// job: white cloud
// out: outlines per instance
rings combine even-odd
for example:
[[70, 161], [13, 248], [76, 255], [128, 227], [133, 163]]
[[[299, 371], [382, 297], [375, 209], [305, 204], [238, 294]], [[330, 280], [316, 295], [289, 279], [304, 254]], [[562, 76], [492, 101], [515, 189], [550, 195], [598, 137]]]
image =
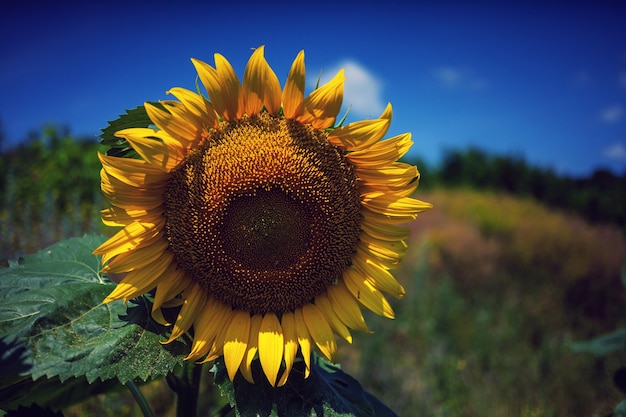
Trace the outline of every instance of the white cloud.
[[621, 143], [616, 143], [604, 149], [603, 153], [605, 157], [614, 161], [626, 161], [626, 147]]
[[624, 115], [624, 108], [619, 104], [608, 107], [601, 111], [600, 116], [601, 120], [607, 124], [611, 124], [616, 123], [620, 121]]
[[[350, 114], [362, 118], [376, 118], [382, 113], [387, 103], [381, 98], [382, 86], [382, 81], [360, 64], [352, 60], [345, 60], [338, 65], [323, 71], [320, 81], [320, 85], [328, 82], [341, 68], [345, 69], [344, 99], [343, 103], [346, 108], [350, 105]], [[310, 76], [309, 80], [313, 86], [317, 79]]]
[[443, 66], [431, 69], [431, 75], [436, 79], [439, 84], [448, 89], [457, 89], [461, 88], [476, 91], [484, 90], [487, 86], [487, 82], [483, 79], [475, 75], [471, 69], [448, 66]]

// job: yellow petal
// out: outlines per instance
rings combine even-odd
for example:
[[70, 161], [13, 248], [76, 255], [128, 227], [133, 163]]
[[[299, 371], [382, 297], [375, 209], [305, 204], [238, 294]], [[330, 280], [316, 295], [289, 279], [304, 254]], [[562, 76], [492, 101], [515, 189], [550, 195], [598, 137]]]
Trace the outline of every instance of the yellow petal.
[[305, 378], [308, 378], [311, 370], [311, 338], [307, 329], [306, 324], [304, 320], [302, 309], [300, 307], [294, 311], [294, 316], [296, 328], [297, 337], [303, 359], [305, 363]]
[[361, 195], [377, 193], [382, 193], [392, 198], [400, 199], [399, 198], [411, 197], [417, 188], [418, 186], [418, 181], [416, 180], [405, 185], [401, 184], [376, 184], [359, 182], [358, 187]]
[[171, 324], [165, 320], [161, 311], [161, 307], [175, 298], [188, 287], [192, 284], [192, 281], [186, 277], [184, 271], [177, 268], [176, 262], [173, 262], [166, 273], [167, 279], [162, 280], [157, 286], [152, 309], [152, 316], [157, 322], [163, 325], [169, 326]]
[[415, 219], [418, 215], [413, 214], [402, 216], [390, 216], [376, 212], [371, 210], [366, 207], [362, 206], [361, 209], [361, 214], [365, 221], [376, 223], [382, 226], [391, 225], [397, 226], [411, 221]]
[[174, 95], [177, 99], [181, 101], [189, 112], [202, 121], [204, 126], [207, 128], [213, 128], [217, 126], [218, 120], [215, 111], [209, 102], [203, 97], [189, 90], [178, 87], [173, 87], [166, 93]]
[[163, 102], [162, 104], [166, 110], [163, 110], [150, 103], [145, 103], [145, 110], [152, 121], [157, 127], [165, 132], [170, 136], [182, 142], [193, 142], [198, 138], [201, 132], [199, 128], [201, 127], [196, 124], [197, 119], [193, 121], [193, 115], [187, 111], [181, 103], [182, 109], [178, 109], [174, 103]]
[[324, 316], [314, 304], [305, 304], [302, 308], [303, 317], [308, 331], [320, 352], [329, 360], [333, 362], [333, 357], [336, 350], [336, 342], [331, 328], [327, 320]]
[[330, 301], [325, 293], [322, 293], [315, 298], [315, 304], [322, 313], [330, 325], [334, 332], [343, 338], [349, 343], [352, 343], [352, 337], [347, 327], [340, 319], [337, 315], [330, 302]]
[[277, 317], [274, 313], [267, 313], [263, 318], [259, 334], [259, 358], [264, 372], [271, 385], [275, 386], [278, 373], [283, 357], [284, 344], [283, 331], [280, 323]]
[[249, 115], [258, 114], [264, 105], [267, 110], [270, 114], [276, 115], [280, 109], [281, 95], [281, 90], [279, 80], [267, 62], [264, 57], [264, 46], [260, 46], [254, 52], [249, 60], [244, 73], [243, 87], [242, 88], [244, 112]]
[[420, 201], [409, 197], [399, 198], [394, 198], [382, 193], [369, 193], [362, 196], [362, 204], [367, 208], [372, 211], [389, 216], [411, 216], [416, 217], [418, 213], [420, 213], [428, 209], [432, 208], [432, 204]]
[[370, 168], [356, 167], [356, 175], [362, 182], [391, 187], [400, 187], [407, 186], [411, 183], [419, 179], [419, 172], [415, 166], [409, 164], [397, 162], [381, 167]]
[[161, 257], [168, 246], [168, 241], [165, 239], [160, 239], [150, 245], [128, 252], [123, 253], [115, 257], [102, 268], [101, 272], [117, 274], [119, 273], [128, 272], [148, 266]]
[[286, 382], [291, 371], [298, 349], [298, 341], [294, 314], [290, 312], [286, 312], [282, 314], [281, 325], [283, 330], [285, 346], [284, 351], [285, 369], [282, 374], [277, 386], [283, 386]]
[[258, 345], [259, 333], [263, 317], [261, 314], [256, 314], [251, 317], [250, 326], [250, 332], [248, 346], [240, 367], [240, 371], [246, 380], [251, 383], [254, 383], [251, 365], [258, 351]]
[[235, 375], [245, 354], [249, 338], [250, 324], [250, 314], [245, 311], [237, 310], [233, 312], [233, 317], [230, 322], [225, 336], [224, 351], [224, 360], [230, 380], [234, 380]]
[[135, 187], [127, 184], [109, 175], [104, 168], [100, 171], [101, 179], [101, 189], [106, 198], [113, 205], [127, 209], [135, 209], [137, 208], [147, 210], [153, 209], [159, 206], [163, 203], [163, 188], [160, 187], [148, 188]]
[[368, 259], [363, 259], [356, 255], [353, 259], [354, 267], [376, 288], [389, 294], [397, 298], [402, 298], [406, 293], [404, 289], [387, 269], [381, 267], [375, 264]]
[[184, 302], [172, 330], [170, 337], [166, 343], [169, 343], [182, 335], [189, 329], [199, 313], [204, 309], [207, 298], [206, 292], [199, 284], [195, 283], [188, 291], [186, 291], [183, 295]]
[[224, 306], [228, 314], [225, 317], [220, 323], [220, 327], [216, 336], [207, 355], [200, 363], [205, 363], [214, 360], [223, 355], [223, 350], [225, 342], [226, 334], [228, 330], [229, 326], [231, 320], [234, 316], [230, 307]]
[[124, 138], [143, 159], [152, 165], [166, 172], [170, 172], [181, 164], [185, 155], [183, 147], [180, 143], [173, 140], [163, 141], [164, 134], [157, 136], [157, 131], [150, 136], [158, 137], [161, 141], [151, 137], [146, 137], [144, 131], [148, 129], [125, 129], [115, 133], [115, 136]]
[[147, 218], [150, 219], [157, 219], [162, 216], [162, 207], [158, 207], [150, 210], [139, 209], [129, 209], [127, 210], [120, 207], [112, 207], [101, 210], [101, 217], [104, 224], [108, 226], [126, 226], [138, 220]]
[[349, 153], [345, 156], [352, 164], [360, 167], [373, 168], [386, 165], [398, 160], [407, 153], [413, 143], [411, 139], [411, 133], [405, 133], [374, 144], [368, 148]]
[[370, 251], [388, 258], [396, 259], [399, 261], [404, 257], [408, 250], [408, 245], [403, 241], [380, 240], [370, 236], [366, 233], [362, 233], [360, 236], [360, 243]]
[[219, 54], [214, 54], [215, 66], [221, 87], [221, 95], [226, 105], [226, 111], [225, 115], [227, 120], [233, 120], [243, 115], [242, 109], [239, 106], [239, 91], [241, 87], [239, 80], [233, 68], [227, 59], [223, 56]]
[[[370, 147], [383, 138], [389, 128], [391, 121], [391, 117], [354, 122], [349, 124], [335, 129], [330, 133], [328, 139], [330, 143], [343, 149], [350, 151], [355, 151]], [[391, 114], [391, 106], [389, 103], [384, 114], [387, 113]]]
[[342, 280], [340, 280], [337, 285], [333, 285], [328, 288], [327, 292], [333, 308], [339, 318], [348, 326], [354, 329], [370, 333], [358, 304], [347, 288]]
[[173, 254], [170, 252], [165, 252], [159, 259], [148, 266], [144, 268], [134, 270], [127, 274], [125, 277], [104, 300], [103, 303], [107, 303], [113, 301], [122, 299], [126, 300], [131, 299], [144, 294], [156, 286], [156, 284], [173, 260]]
[[408, 238], [410, 234], [410, 228], [400, 226], [387, 224], [383, 225], [378, 223], [366, 220], [361, 222], [361, 229], [368, 235], [380, 240], [401, 241]]
[[197, 72], [199, 77], [207, 92], [211, 101], [212, 106], [220, 117], [224, 116], [226, 109], [226, 105], [221, 97], [221, 89], [217, 72], [213, 67], [202, 61], [192, 58], [191, 60]]
[[219, 116], [227, 120], [234, 120], [238, 118], [239, 102], [239, 95], [240, 83], [230, 63], [220, 54], [214, 54], [215, 68], [199, 60], [192, 59], [192, 62], [196, 69], [200, 78], [206, 89], [213, 107]]
[[208, 353], [217, 336], [223, 329], [224, 323], [226, 319], [231, 313], [231, 309], [221, 303], [213, 298], [209, 298], [205, 304], [203, 311], [197, 317], [193, 324], [194, 332], [193, 344], [189, 353], [185, 360], [196, 360]]
[[284, 114], [286, 118], [294, 118], [301, 115], [303, 110], [302, 104], [304, 100], [305, 78], [305, 74], [304, 51], [300, 51], [292, 64], [284, 89], [282, 98]]
[[393, 319], [394, 315], [393, 310], [383, 295], [362, 276], [357, 271], [352, 268], [349, 268], [344, 271], [344, 281], [348, 289], [357, 300], [367, 308], [373, 312], [381, 316]]
[[401, 258], [398, 254], [394, 253], [384, 252], [380, 252], [376, 251], [369, 247], [361, 241], [358, 241], [356, 248], [356, 255], [364, 259], [368, 259], [386, 269], [394, 269], [400, 264]]
[[113, 236], [94, 250], [93, 254], [106, 254], [109, 258], [124, 252], [145, 246], [152, 243], [155, 240], [161, 237], [162, 231], [165, 221], [162, 215], [154, 218], [142, 221], [136, 221], [130, 224], [118, 232]]
[[296, 117], [299, 122], [306, 124], [310, 124], [317, 129], [324, 129], [333, 125], [340, 110], [343, 98], [344, 84], [345, 79], [343, 68], [337, 73], [333, 79], [321, 87], [313, 91], [310, 95], [306, 97], [303, 103], [303, 114]]
[[136, 187], [159, 187], [165, 184], [169, 178], [169, 174], [151, 165], [145, 161], [131, 158], [123, 158], [104, 155], [98, 152], [98, 156], [106, 172], [110, 175], [127, 184]]

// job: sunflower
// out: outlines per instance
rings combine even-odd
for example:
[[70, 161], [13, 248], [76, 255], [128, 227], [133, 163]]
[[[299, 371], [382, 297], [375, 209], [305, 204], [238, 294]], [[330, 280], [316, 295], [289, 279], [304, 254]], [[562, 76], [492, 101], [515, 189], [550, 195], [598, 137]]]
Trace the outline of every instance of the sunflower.
[[[103, 259], [103, 272], [125, 276], [104, 302], [128, 300], [154, 290], [153, 319], [172, 328], [168, 344], [193, 328], [193, 340], [187, 360], [206, 362], [222, 357], [231, 381], [239, 371], [249, 382], [254, 382], [251, 365], [257, 358], [270, 385], [284, 385], [297, 358], [304, 360], [305, 378], [310, 371], [312, 349], [331, 360], [337, 348], [335, 334], [351, 343], [350, 329], [369, 332], [361, 311], [363, 307], [390, 319], [395, 316], [383, 292], [400, 299], [406, 293], [390, 272], [406, 253], [408, 230], [400, 225], [412, 220], [431, 205], [410, 197], [418, 185], [417, 167], [397, 161], [413, 144], [409, 133], [383, 140], [392, 119], [391, 105], [377, 118], [334, 127], [343, 97], [344, 71], [339, 71], [332, 80], [305, 96], [304, 51], [294, 59], [283, 90], [261, 47], [252, 52], [241, 83], [228, 60], [215, 53], [215, 66], [191, 59], [209, 97], [178, 87], [167, 91], [177, 99], [144, 106], [155, 128], [128, 128], [114, 133], [133, 147], [141, 159], [125, 158], [99, 154], [103, 167], [101, 174], [102, 191], [113, 207], [101, 211], [104, 224], [125, 227], [95, 250]], [[168, 323], [162, 309], [181, 305], [176, 321]]]

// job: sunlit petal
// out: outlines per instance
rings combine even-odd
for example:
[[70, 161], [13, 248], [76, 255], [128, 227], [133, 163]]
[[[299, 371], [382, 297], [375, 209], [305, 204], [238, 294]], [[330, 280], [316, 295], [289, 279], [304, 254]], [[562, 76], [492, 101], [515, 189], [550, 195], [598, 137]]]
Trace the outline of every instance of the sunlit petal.
[[302, 308], [303, 317], [308, 331], [320, 352], [329, 360], [332, 361], [337, 348], [335, 339], [331, 328], [323, 314], [320, 311], [314, 304], [305, 304]]
[[190, 328], [196, 316], [205, 306], [207, 295], [197, 283], [190, 290], [184, 293], [183, 298], [184, 298], [183, 305], [179, 313], [173, 328], [169, 340], [165, 343], [169, 343], [179, 337]]
[[263, 318], [259, 332], [259, 358], [265, 374], [270, 384], [275, 387], [278, 373], [283, 357], [284, 345], [283, 330], [279, 321], [274, 313], [267, 313]]
[[334, 332], [350, 343], [352, 343], [352, 337], [349, 330], [346, 326], [340, 319], [333, 308], [326, 294], [321, 294], [316, 297], [315, 301], [315, 305], [324, 316]]
[[304, 51], [300, 51], [292, 64], [284, 89], [282, 97], [284, 115], [288, 118], [294, 118], [301, 115], [303, 110], [304, 93], [305, 85], [305, 74]]
[[245, 70], [242, 90], [243, 94], [243, 104], [244, 112], [250, 115], [255, 114], [260, 112], [263, 105], [270, 114], [277, 114], [280, 108], [281, 96], [281, 90], [279, 80], [267, 62], [264, 57], [264, 46], [260, 46], [254, 52], [249, 60]]
[[347, 269], [344, 273], [344, 281], [348, 289], [357, 300], [370, 310], [379, 315], [389, 318], [394, 318], [393, 310], [388, 302], [382, 294], [375, 287], [371, 285], [369, 281], [353, 269]]
[[283, 331], [285, 345], [284, 352], [285, 369], [277, 385], [282, 386], [285, 384], [290, 373], [298, 350], [298, 342], [295, 319], [293, 312], [286, 312], [282, 314], [281, 323]]
[[250, 326], [250, 332], [248, 346], [240, 367], [240, 370], [245, 379], [250, 383], [254, 383], [251, 365], [258, 351], [258, 344], [259, 332], [261, 327], [263, 316], [259, 314], [256, 314], [251, 317]]
[[225, 336], [224, 353], [224, 360], [230, 379], [233, 380], [244, 356], [248, 344], [250, 327], [250, 313], [239, 310], [232, 313], [233, 316]]
[[357, 151], [371, 146], [382, 139], [389, 127], [391, 122], [391, 106], [389, 103], [383, 115], [389, 115], [378, 119], [355, 122], [346, 125], [333, 130], [328, 138], [329, 142], [343, 149], [351, 151]]
[[311, 337], [308, 331], [303, 315], [302, 309], [301, 308], [294, 310], [294, 316], [297, 336], [298, 342], [303, 359], [305, 363], [305, 379], [309, 376], [311, 369], [311, 346]]
[[330, 287], [327, 291], [332, 307], [340, 319], [348, 326], [354, 329], [369, 333], [370, 331], [366, 324], [360, 308], [357, 302], [345, 285], [344, 281], [342, 279], [338, 284]]
[[319, 88], [313, 91], [310, 95], [306, 97], [303, 103], [303, 111], [302, 115], [298, 115], [296, 119], [302, 123], [306, 123], [310, 124], [317, 129], [324, 129], [332, 125], [335, 121], [336, 117], [340, 110], [343, 98], [344, 84], [345, 79], [344, 75], [344, 71], [342, 68], [331, 81]]
[[123, 280], [118, 284], [111, 294], [108, 295], [103, 302], [106, 303], [113, 301], [122, 299], [126, 300], [134, 298], [141, 295], [155, 287], [155, 286], [162, 274], [170, 264], [173, 258], [172, 254], [167, 252], [155, 262], [144, 268], [134, 270], [127, 274]]

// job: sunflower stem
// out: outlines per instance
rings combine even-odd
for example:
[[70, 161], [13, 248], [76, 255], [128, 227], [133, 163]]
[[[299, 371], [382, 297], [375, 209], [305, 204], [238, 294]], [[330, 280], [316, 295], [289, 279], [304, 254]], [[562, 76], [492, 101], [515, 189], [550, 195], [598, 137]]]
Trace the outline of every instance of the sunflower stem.
[[137, 402], [141, 410], [144, 417], [154, 417], [153, 413], [147, 401], [133, 380], [128, 380], [126, 384]]
[[168, 375], [168, 383], [171, 388], [177, 395], [176, 415], [179, 417], [196, 417], [197, 411], [198, 400], [202, 371], [202, 365], [199, 365], [185, 361], [180, 378], [172, 374]]

